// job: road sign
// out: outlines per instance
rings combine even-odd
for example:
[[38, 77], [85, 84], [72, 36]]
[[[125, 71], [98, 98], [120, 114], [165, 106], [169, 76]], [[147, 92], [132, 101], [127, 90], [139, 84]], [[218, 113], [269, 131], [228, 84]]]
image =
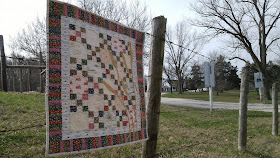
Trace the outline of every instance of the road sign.
[[262, 88], [263, 87], [263, 83], [262, 74], [261, 72], [257, 73], [254, 73], [255, 89], [256, 88]]
[[204, 62], [204, 79], [205, 87], [215, 87], [215, 81], [214, 66], [215, 64], [212, 60], [209, 64], [209, 62]]
[[213, 105], [213, 87], [215, 87], [215, 81], [214, 66], [215, 64], [212, 60], [209, 64], [209, 62], [204, 62], [204, 77], [205, 87], [209, 87], [209, 94], [210, 106], [210, 110], [212, 113]]

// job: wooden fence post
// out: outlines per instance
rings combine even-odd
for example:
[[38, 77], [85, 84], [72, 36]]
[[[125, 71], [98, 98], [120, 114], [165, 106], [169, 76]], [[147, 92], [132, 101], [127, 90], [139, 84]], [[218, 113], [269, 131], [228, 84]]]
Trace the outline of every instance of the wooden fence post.
[[28, 87], [29, 91], [32, 91], [32, 82], [31, 77], [32, 73], [31, 75], [31, 69], [28, 69]]
[[7, 84], [7, 80], [6, 65], [6, 59], [4, 49], [4, 42], [3, 37], [4, 36], [0, 35], [0, 43], [1, 59], [1, 73], [2, 85], [3, 91], [7, 92], [8, 91]]
[[[43, 84], [44, 82], [43, 81], [43, 77], [41, 73], [42, 71], [42, 69], [40, 69], [40, 93], [44, 93], [44, 88], [45, 88]], [[40, 52], [39, 56], [40, 66], [44, 65], [43, 64], [43, 61], [42, 52]]]
[[19, 78], [20, 76], [19, 82], [20, 80], [20, 93], [24, 92], [23, 91], [23, 80], [22, 76], [23, 78], [22, 73], [22, 69], [19, 69], [20, 73]]
[[240, 102], [239, 119], [239, 123], [238, 140], [238, 150], [246, 150], [247, 136], [247, 106], [248, 102], [249, 84], [249, 66], [246, 66], [242, 68], [241, 88], [240, 91]]
[[148, 85], [147, 94], [147, 111], [148, 131], [148, 135], [149, 139], [143, 143], [143, 150], [142, 157], [147, 158], [151, 158], [156, 156], [157, 141], [158, 135], [159, 114], [160, 110], [161, 93], [162, 79], [164, 52], [165, 39], [166, 23], [167, 19], [163, 16], [160, 16], [153, 19], [152, 24], [152, 37], [150, 54], [149, 71]]
[[273, 115], [272, 130], [272, 135], [277, 136], [278, 136], [278, 83], [274, 83], [272, 89], [272, 104], [274, 108], [273, 111]]
[[11, 72], [13, 72], [12, 76], [13, 80], [13, 91], [16, 92], [16, 80], [15, 82], [16, 75], [14, 71]]

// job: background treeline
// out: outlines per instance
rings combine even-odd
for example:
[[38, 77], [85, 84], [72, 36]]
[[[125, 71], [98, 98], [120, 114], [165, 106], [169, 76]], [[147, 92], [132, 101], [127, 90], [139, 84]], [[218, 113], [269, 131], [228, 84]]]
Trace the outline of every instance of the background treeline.
[[[215, 89], [217, 95], [219, 95], [219, 93], [223, 93], [223, 91], [234, 90], [239, 90], [240, 88], [240, 83], [241, 81], [239, 71], [237, 67], [232, 65], [229, 60], [227, 60], [225, 56], [221, 55], [219, 55], [213, 59], [215, 59], [215, 84], [214, 91]], [[197, 62], [193, 62], [193, 64], [189, 66], [190, 70], [189, 72], [183, 74], [186, 74], [184, 78], [185, 78], [184, 82], [181, 85], [181, 87], [184, 87], [184, 91], [189, 90], [202, 91], [204, 87], [205, 89], [204, 80], [204, 64], [202, 63]], [[278, 82], [280, 82], [280, 67], [279, 63], [275, 63], [271, 61], [267, 63], [267, 66], [269, 87], [271, 87], [273, 83]], [[255, 89], [254, 80], [254, 73], [258, 72], [254, 64], [250, 64], [250, 88], [251, 90]], [[177, 86], [177, 84], [171, 85], [175, 82], [169, 82], [167, 76], [165, 80], [166, 82], [164, 83], [169, 83], [169, 86]], [[176, 80], [175, 76], [174, 78], [170, 78], [170, 80]]]

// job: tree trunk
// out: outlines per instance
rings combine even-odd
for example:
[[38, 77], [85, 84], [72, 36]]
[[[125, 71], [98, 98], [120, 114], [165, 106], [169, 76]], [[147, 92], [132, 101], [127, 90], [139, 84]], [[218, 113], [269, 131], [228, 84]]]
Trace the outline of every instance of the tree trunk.
[[263, 79], [263, 83], [264, 93], [265, 100], [271, 100], [270, 90], [269, 86], [268, 79], [267, 69], [265, 68], [262, 73], [263, 77], [262, 75]]
[[181, 77], [179, 74], [177, 86], [178, 90], [178, 94], [182, 94], [182, 87], [181, 82], [182, 84]]
[[255, 88], [257, 95], [259, 95], [259, 89], [257, 88]]
[[217, 82], [216, 85], [216, 96], [219, 96], [219, 88]]

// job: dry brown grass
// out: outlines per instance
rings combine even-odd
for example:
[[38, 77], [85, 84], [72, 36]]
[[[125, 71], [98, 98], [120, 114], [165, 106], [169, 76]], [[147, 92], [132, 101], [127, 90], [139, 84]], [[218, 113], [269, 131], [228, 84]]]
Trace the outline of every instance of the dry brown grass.
[[[230, 110], [232, 111], [218, 110], [211, 114], [208, 110], [162, 105], [161, 112], [174, 111], [182, 111], [180, 112], [161, 113], [160, 118], [160, 130], [158, 140], [158, 144], [157, 157], [248, 157], [279, 157], [280, 153], [280, 137], [271, 136], [271, 124], [272, 118], [270, 113], [260, 112], [248, 112], [248, 136], [247, 151], [243, 152], [238, 152], [237, 147], [238, 121], [238, 111]], [[44, 96], [40, 94], [28, 94], [6, 93], [0, 92], [0, 130], [14, 129], [27, 126], [39, 124], [44, 124], [45, 120], [44, 101]], [[12, 132], [0, 133], [0, 157], [44, 157], [45, 147], [45, 126]], [[77, 157], [81, 158], [92, 157], [124, 157], [129, 158], [141, 156], [141, 143], [129, 145], [82, 154], [67, 155], [61, 157]]]

